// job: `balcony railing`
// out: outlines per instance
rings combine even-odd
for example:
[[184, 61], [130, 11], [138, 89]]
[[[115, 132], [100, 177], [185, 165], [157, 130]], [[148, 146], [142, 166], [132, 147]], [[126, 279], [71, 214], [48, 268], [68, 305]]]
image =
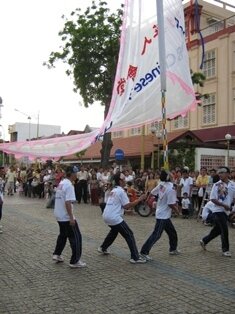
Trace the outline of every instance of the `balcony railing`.
[[231, 16], [231, 17], [221, 21], [216, 22], [205, 28], [201, 30], [202, 36], [205, 37], [212, 34], [216, 33], [222, 30], [230, 27], [235, 25], [235, 15]]

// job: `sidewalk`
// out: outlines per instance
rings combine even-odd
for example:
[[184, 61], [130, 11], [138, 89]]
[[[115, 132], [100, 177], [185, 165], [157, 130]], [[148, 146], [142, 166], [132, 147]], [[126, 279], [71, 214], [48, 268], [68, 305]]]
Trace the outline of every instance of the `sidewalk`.
[[[82, 259], [87, 263], [88, 267], [83, 269], [72, 269], [68, 267], [70, 255], [70, 248], [68, 243], [63, 255], [65, 259], [64, 263], [56, 264], [51, 259], [58, 232], [58, 226], [53, 215], [53, 210], [45, 208], [46, 201], [14, 196], [5, 196], [2, 222], [3, 232], [0, 236], [0, 313], [28, 314], [59, 313], [99, 314], [103, 313], [134, 314], [138, 313], [197, 314], [211, 313], [222, 314], [227, 314], [235, 312], [234, 304], [235, 294], [235, 229], [229, 228], [232, 258], [221, 257], [220, 238], [210, 243], [206, 252], [202, 251], [199, 242], [202, 236], [208, 233], [210, 229], [194, 219], [186, 220], [179, 218], [173, 219], [179, 238], [179, 248], [183, 254], [179, 256], [168, 256], [168, 239], [165, 234], [153, 248], [151, 254], [154, 260], [145, 264], [134, 265], [129, 263], [129, 251], [124, 240], [119, 236], [111, 249], [112, 254], [108, 256], [99, 255], [97, 248], [101, 243], [109, 229], [102, 221], [100, 210], [98, 207], [83, 204], [75, 206], [75, 214], [78, 219], [83, 237], [83, 252]], [[137, 215], [124, 217], [135, 234], [139, 249], [152, 230], [155, 222], [154, 217], [143, 218]]]

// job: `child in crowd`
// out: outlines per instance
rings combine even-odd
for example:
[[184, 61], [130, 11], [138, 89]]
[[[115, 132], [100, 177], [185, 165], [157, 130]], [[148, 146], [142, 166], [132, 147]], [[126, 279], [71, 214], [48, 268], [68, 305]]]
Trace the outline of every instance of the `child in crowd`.
[[137, 198], [137, 193], [135, 192], [138, 192], [134, 189], [132, 181], [128, 181], [126, 184], [127, 195], [130, 201], [130, 202], [134, 202], [138, 197]]
[[[126, 184], [126, 189], [125, 189], [127, 193], [128, 199], [129, 197], [130, 202], [135, 202], [138, 198], [136, 189], [133, 187], [133, 183], [132, 181], [128, 181]], [[130, 210], [127, 210], [126, 213], [133, 214], [135, 212], [134, 209], [135, 208], [130, 208]]]
[[182, 204], [182, 216], [184, 219], [187, 218], [185, 219], [189, 218], [190, 205], [190, 203], [191, 205], [190, 200], [188, 196], [188, 194], [186, 191], [184, 194], [183, 192], [183, 197], [181, 202]]

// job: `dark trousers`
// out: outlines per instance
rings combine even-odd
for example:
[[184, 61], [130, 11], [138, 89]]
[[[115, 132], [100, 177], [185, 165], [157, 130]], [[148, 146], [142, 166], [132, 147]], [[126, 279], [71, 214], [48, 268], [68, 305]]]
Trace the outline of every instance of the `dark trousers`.
[[70, 261], [71, 265], [76, 263], [80, 260], [82, 252], [82, 238], [77, 222], [76, 222], [74, 226], [71, 226], [69, 221], [63, 222], [58, 221], [60, 232], [58, 236], [56, 246], [53, 254], [57, 255], [61, 255], [64, 248], [66, 244], [68, 237], [71, 246], [72, 254]]
[[223, 252], [229, 251], [229, 245], [228, 230], [227, 219], [228, 221], [227, 215], [223, 212], [219, 212], [217, 213], [212, 213], [211, 216], [211, 222], [212, 222], [214, 226], [211, 230], [209, 234], [202, 239], [205, 244], [209, 243], [212, 240], [218, 236], [221, 235], [222, 249]]
[[165, 230], [169, 238], [169, 243], [170, 247], [169, 251], [175, 251], [177, 247], [178, 239], [176, 231], [170, 219], [156, 219], [156, 222], [155, 227], [152, 233], [145, 243], [144, 244], [141, 250], [142, 255], [143, 254], [148, 255], [150, 251], [153, 246], [160, 238], [164, 230]]
[[195, 213], [193, 212], [198, 210], [198, 195], [193, 194], [191, 198], [192, 204], [192, 214]]
[[101, 246], [102, 249], [105, 250], [110, 246], [111, 246], [114, 241], [119, 233], [120, 233], [127, 243], [131, 253], [131, 258], [135, 260], [138, 260], [139, 256], [138, 250], [136, 244], [133, 232], [132, 231], [124, 220], [121, 223], [114, 226], [109, 226], [111, 229], [107, 236], [106, 237], [102, 245]]
[[87, 180], [81, 180], [78, 182], [77, 193], [78, 193], [77, 196], [77, 200], [80, 204], [82, 198], [85, 204], [86, 202], [87, 204]]
[[2, 218], [2, 212], [3, 202], [1, 200], [0, 205], [0, 222]]

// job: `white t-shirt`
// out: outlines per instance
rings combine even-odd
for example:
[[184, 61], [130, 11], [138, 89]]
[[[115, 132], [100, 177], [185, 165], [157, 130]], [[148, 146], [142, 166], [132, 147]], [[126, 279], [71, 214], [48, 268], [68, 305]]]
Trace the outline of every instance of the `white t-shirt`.
[[[210, 200], [216, 199], [224, 204], [228, 205], [230, 207], [235, 197], [235, 183], [231, 181], [230, 181], [227, 183], [224, 182], [220, 180], [221, 181], [219, 181], [213, 185], [210, 195]], [[211, 209], [213, 213], [216, 212], [226, 212], [224, 208], [213, 203], [214, 205]]]
[[131, 182], [135, 179], [134, 178], [133, 176], [129, 174], [128, 176], [125, 176], [125, 182]]
[[206, 221], [206, 220], [208, 216], [209, 212], [213, 212], [213, 211], [215, 207], [215, 205], [212, 201], [208, 201], [204, 207], [203, 206], [202, 215], [202, 220], [205, 221]]
[[170, 182], [160, 182], [158, 186], [154, 188], [151, 192], [152, 195], [158, 196], [157, 206], [155, 215], [156, 219], [168, 219], [172, 216], [171, 215], [172, 210], [168, 205], [176, 204], [177, 199], [176, 196], [176, 192], [173, 188], [173, 184]]
[[182, 202], [182, 208], [185, 209], [189, 209], [190, 203], [190, 202], [189, 198], [183, 198], [181, 202]]
[[[72, 201], [70, 202], [76, 201], [74, 187], [69, 179], [66, 178], [60, 182], [56, 190], [55, 199], [55, 201], [54, 214], [58, 222], [59, 221], [68, 221], [71, 219], [70, 218], [66, 209], [65, 202], [68, 201]], [[73, 210], [73, 204], [71, 204], [72, 208], [72, 212]]]
[[104, 174], [106, 173], [102, 173], [100, 176], [100, 180], [102, 184], [104, 184], [108, 183], [109, 177], [110, 177], [109, 173]]
[[103, 214], [103, 218], [105, 223], [112, 226], [116, 225], [122, 222], [123, 220], [124, 210], [123, 206], [124, 206], [129, 203], [129, 200], [127, 195], [123, 188], [119, 186], [118, 186], [114, 188], [113, 188], [107, 200], [107, 201]]
[[186, 193], [187, 193], [190, 198], [191, 194], [190, 192], [192, 191], [190, 191], [192, 186], [193, 186], [193, 179], [190, 177], [187, 178], [181, 178], [180, 183], [181, 187], [182, 185], [181, 193], [181, 197], [183, 197], [183, 194]]

